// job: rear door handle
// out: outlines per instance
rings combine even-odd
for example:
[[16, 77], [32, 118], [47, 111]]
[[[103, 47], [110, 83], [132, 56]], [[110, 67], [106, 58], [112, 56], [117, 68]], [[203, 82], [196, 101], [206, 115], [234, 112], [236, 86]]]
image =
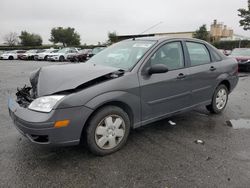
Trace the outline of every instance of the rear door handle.
[[177, 79], [183, 79], [187, 76], [185, 74], [181, 73], [177, 76]]
[[210, 71], [215, 71], [217, 69], [213, 66], [211, 66], [210, 69]]

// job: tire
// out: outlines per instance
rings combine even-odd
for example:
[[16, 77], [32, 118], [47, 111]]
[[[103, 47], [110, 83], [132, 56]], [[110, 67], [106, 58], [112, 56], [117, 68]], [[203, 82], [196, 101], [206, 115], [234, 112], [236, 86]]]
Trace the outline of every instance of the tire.
[[9, 60], [13, 60], [15, 58], [13, 56], [9, 56], [8, 58]]
[[213, 95], [212, 102], [210, 105], [206, 106], [207, 110], [208, 110], [212, 113], [217, 114], [221, 113], [225, 108], [227, 104], [229, 91], [228, 92], [228, 88], [223, 84], [222, 84], [218, 86], [215, 91]]
[[63, 62], [65, 60], [64, 56], [60, 56], [59, 59], [60, 62]]
[[44, 57], [44, 61], [47, 61], [48, 56], [47, 55]]
[[86, 130], [86, 141], [88, 149], [94, 154], [101, 156], [107, 155], [115, 152], [122, 148], [126, 142], [130, 131], [130, 120], [128, 115], [125, 111], [118, 107], [114, 106], [106, 106], [97, 111], [91, 119], [88, 124]]

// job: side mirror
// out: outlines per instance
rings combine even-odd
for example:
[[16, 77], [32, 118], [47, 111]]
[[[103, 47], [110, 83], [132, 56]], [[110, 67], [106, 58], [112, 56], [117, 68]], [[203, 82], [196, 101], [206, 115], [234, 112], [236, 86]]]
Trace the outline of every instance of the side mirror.
[[164, 73], [168, 72], [168, 67], [167, 69], [166, 65], [162, 64], [157, 64], [153, 65], [147, 69], [147, 73], [150, 75], [155, 74]]

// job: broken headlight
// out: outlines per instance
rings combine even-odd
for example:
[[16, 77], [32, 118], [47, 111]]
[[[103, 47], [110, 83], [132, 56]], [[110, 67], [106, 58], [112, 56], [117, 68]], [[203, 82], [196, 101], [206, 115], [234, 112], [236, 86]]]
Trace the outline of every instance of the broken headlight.
[[31, 103], [28, 107], [29, 109], [41, 112], [50, 112], [57, 103], [59, 101], [65, 96], [63, 95], [53, 95], [51, 96], [46, 96], [38, 98], [31, 102]]

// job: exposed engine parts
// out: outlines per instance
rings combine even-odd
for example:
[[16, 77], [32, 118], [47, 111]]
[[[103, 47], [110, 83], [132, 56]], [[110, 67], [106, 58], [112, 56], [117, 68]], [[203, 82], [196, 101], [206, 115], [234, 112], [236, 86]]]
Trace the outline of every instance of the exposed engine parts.
[[17, 103], [21, 106], [27, 108], [30, 103], [35, 99], [31, 97], [31, 89], [33, 88], [29, 87], [28, 87], [25, 85], [24, 87], [20, 89], [21, 88], [17, 88], [17, 94], [16, 92], [17, 99]]

